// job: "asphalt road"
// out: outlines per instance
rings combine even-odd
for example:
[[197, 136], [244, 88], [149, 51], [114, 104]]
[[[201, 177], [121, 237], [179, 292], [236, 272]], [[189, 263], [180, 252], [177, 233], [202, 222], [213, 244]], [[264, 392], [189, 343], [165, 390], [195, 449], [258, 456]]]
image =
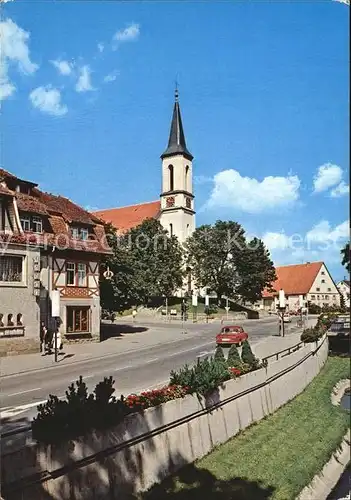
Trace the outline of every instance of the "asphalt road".
[[[212, 354], [215, 348], [215, 335], [218, 331], [218, 324], [204, 324], [200, 325], [192, 324], [189, 328], [189, 335], [184, 335], [181, 340], [133, 351], [126, 354], [111, 354], [101, 358], [84, 360], [62, 366], [55, 366], [27, 373], [1, 377], [1, 414], [2, 432], [28, 423], [36, 413], [36, 405], [46, 400], [49, 394], [64, 396], [68, 386], [82, 375], [90, 390], [106, 376], [112, 375], [115, 381], [116, 395], [138, 392], [166, 384], [169, 380], [170, 371], [179, 368], [185, 364], [192, 364], [197, 358]], [[245, 322], [245, 328], [249, 335], [249, 339], [252, 345], [276, 332], [277, 319], [273, 318], [262, 321]], [[169, 329], [169, 325], [164, 326]]]

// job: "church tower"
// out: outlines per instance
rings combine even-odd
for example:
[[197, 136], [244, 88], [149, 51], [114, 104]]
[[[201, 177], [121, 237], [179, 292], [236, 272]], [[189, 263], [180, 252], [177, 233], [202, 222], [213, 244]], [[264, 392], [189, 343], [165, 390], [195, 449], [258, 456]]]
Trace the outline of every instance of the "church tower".
[[160, 221], [163, 226], [172, 235], [176, 236], [181, 244], [195, 231], [195, 220], [194, 199], [192, 181], [192, 165], [193, 155], [187, 150], [178, 99], [178, 92], [176, 89], [175, 96], [175, 100], [168, 144], [167, 150], [161, 155], [162, 163], [162, 183], [161, 204], [161, 212]]

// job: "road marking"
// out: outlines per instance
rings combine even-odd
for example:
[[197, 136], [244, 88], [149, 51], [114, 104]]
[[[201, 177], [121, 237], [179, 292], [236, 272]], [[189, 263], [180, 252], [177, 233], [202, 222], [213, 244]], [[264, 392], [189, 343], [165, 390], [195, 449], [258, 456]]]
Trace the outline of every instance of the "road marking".
[[33, 388], [33, 389], [22, 391], [10, 394], [4, 395], [2, 396], [5, 397], [9, 397], [23, 394], [39, 390], [42, 388]]

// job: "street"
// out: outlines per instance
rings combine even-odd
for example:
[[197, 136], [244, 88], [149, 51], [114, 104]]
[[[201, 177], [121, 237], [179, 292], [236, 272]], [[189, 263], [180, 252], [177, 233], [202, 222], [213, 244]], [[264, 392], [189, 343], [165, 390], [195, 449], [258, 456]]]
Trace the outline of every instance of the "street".
[[[112, 375], [115, 381], [116, 395], [138, 392], [166, 384], [169, 380], [170, 371], [179, 368], [185, 364], [191, 364], [197, 359], [213, 353], [215, 348], [215, 334], [219, 332], [220, 324], [215, 324], [191, 324], [187, 326], [188, 334], [180, 335], [181, 325], [162, 325], [168, 332], [170, 328], [175, 329], [174, 341], [135, 349], [126, 353], [121, 352], [114, 354], [77, 361], [64, 365], [58, 365], [23, 373], [19, 373], [1, 377], [1, 390], [2, 398], [1, 405], [2, 433], [17, 426], [27, 425], [36, 413], [36, 405], [47, 400], [49, 393], [62, 397], [67, 389], [68, 385], [75, 381], [82, 375], [91, 391], [105, 377]], [[277, 318], [268, 318], [263, 320], [251, 320], [243, 322], [252, 346], [264, 338], [277, 333]]]

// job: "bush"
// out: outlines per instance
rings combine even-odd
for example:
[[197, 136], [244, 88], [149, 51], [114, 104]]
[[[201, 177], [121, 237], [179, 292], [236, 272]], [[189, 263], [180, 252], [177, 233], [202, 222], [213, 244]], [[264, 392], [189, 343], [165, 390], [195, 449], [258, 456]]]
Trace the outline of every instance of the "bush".
[[321, 336], [322, 334], [320, 330], [315, 327], [313, 328], [311, 328], [305, 329], [301, 335], [301, 341], [307, 343], [313, 342], [318, 340]]
[[187, 365], [176, 372], [174, 371], [171, 372], [170, 385], [180, 385], [183, 387], [187, 387], [189, 393], [196, 393], [205, 396], [207, 395], [219, 386], [225, 381], [231, 378], [225, 363], [216, 361], [214, 358], [206, 359], [202, 360], [198, 360], [196, 365], [191, 369]]
[[234, 344], [233, 344], [230, 349], [228, 355], [227, 364], [229, 367], [242, 368], [242, 362], [236, 345]]
[[241, 356], [242, 362], [250, 366], [251, 367], [255, 367], [258, 365], [258, 361], [254, 355], [251, 349], [251, 347], [247, 339], [243, 343]]
[[121, 421], [130, 412], [129, 408], [125, 405], [123, 398], [116, 400], [112, 395], [114, 391], [112, 377], [105, 377], [103, 381], [96, 385], [94, 393], [89, 395], [86, 385], [81, 376], [79, 380], [69, 386], [66, 392], [66, 400], [61, 400], [54, 395], [50, 395], [48, 401], [44, 404], [38, 406], [38, 415], [33, 419], [32, 426], [32, 432], [33, 438], [46, 443], [55, 443], [65, 440], [74, 438], [85, 434], [93, 428], [100, 429], [108, 427]]
[[214, 356], [214, 359], [218, 362], [223, 362], [227, 361], [225, 359], [224, 353], [222, 347], [218, 346], [216, 349]]
[[321, 312], [321, 307], [316, 304], [312, 303], [309, 303], [308, 306], [308, 310], [310, 314], [320, 314]]

